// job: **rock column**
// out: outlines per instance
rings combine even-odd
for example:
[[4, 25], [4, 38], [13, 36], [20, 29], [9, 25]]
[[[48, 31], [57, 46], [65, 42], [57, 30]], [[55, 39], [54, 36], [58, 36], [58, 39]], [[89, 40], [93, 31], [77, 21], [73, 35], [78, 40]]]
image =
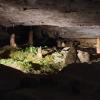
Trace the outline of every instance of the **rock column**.
[[96, 46], [97, 54], [100, 54], [100, 36], [98, 36], [97, 39], [97, 45]]
[[11, 34], [10, 41], [10, 45], [12, 48], [16, 48], [17, 46], [15, 40], [15, 34], [13, 34], [15, 33]]
[[28, 42], [31, 46], [33, 43], [33, 31], [31, 29], [29, 33], [29, 38]]

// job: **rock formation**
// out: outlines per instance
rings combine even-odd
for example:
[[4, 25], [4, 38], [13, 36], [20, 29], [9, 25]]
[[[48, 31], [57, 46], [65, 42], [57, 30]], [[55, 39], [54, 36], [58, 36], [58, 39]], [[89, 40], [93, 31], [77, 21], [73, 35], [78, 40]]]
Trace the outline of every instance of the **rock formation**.
[[78, 50], [78, 54], [77, 54], [79, 59], [81, 63], [83, 63], [87, 62], [87, 64], [90, 60], [90, 56], [89, 53], [84, 51]]

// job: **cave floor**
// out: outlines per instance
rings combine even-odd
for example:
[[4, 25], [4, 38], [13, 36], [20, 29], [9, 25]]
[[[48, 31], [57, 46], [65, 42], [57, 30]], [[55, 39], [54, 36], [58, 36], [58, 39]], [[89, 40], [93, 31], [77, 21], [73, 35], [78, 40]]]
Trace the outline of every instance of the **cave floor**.
[[1, 100], [68, 100], [66, 99], [71, 100], [76, 100], [74, 99], [80, 100], [85, 100], [83, 99], [88, 100], [96, 100], [94, 99], [99, 100], [100, 100], [100, 96], [98, 94], [92, 95], [84, 95], [76, 94], [78, 95], [68, 93], [68, 91], [64, 91], [66, 92], [59, 90], [55, 89], [51, 87], [45, 88], [41, 87], [43, 88], [38, 88], [34, 89], [30, 88], [25, 88], [10, 92], [4, 97], [6, 98]]

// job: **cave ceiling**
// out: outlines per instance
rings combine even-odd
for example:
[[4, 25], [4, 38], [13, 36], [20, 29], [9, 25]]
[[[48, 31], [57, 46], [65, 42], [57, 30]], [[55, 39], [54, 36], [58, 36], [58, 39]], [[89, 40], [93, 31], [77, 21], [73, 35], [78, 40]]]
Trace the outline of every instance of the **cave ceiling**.
[[36, 25], [45, 25], [56, 26], [64, 28], [64, 32], [66, 29], [73, 30], [70, 32], [82, 33], [87, 34], [91, 33], [91, 35], [99, 35], [100, 33], [100, 1], [98, 0], [0, 0], [0, 25], [7, 27], [15, 25], [27, 25], [31, 26]]

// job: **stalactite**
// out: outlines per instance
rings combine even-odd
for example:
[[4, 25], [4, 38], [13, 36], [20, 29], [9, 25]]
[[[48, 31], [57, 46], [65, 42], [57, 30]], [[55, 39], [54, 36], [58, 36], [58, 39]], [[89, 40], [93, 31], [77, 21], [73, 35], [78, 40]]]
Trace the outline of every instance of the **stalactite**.
[[42, 59], [42, 48], [40, 46], [38, 49], [37, 56], [39, 59]]
[[15, 33], [11, 34], [10, 41], [10, 45], [12, 48], [16, 48], [17, 46], [15, 40], [15, 34], [13, 34]]

